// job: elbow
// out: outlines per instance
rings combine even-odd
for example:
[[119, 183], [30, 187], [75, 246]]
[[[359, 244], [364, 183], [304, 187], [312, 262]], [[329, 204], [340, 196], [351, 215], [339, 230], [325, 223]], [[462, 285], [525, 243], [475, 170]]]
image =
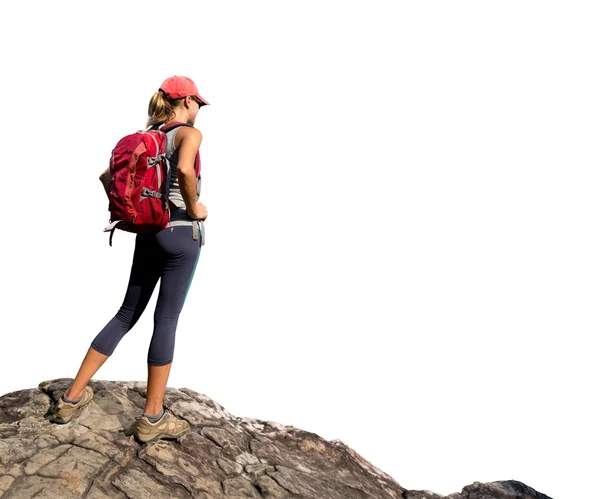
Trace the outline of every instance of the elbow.
[[193, 165], [185, 164], [179, 164], [178, 167], [178, 172], [181, 176], [185, 177], [190, 176], [195, 176], [195, 172], [194, 167]]
[[186, 168], [179, 168], [178, 171], [179, 174], [183, 177], [193, 176], [194, 175], [194, 171], [192, 167], [192, 169]]

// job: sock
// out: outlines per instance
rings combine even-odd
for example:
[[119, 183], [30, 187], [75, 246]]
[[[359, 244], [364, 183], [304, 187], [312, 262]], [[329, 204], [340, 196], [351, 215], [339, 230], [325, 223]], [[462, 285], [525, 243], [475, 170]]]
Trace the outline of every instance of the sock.
[[73, 400], [66, 398], [66, 391], [64, 395], [63, 393], [62, 400], [65, 402], [75, 404], [79, 402], [83, 397], [83, 396], [77, 399]]
[[145, 413], [143, 413], [143, 416], [146, 416], [149, 420], [152, 423], [156, 423], [164, 414], [164, 406], [157, 415], [152, 415]]

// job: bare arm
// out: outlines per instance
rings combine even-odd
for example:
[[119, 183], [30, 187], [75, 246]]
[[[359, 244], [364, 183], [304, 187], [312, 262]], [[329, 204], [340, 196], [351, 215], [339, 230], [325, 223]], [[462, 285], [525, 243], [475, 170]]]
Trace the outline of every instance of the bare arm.
[[110, 172], [110, 168], [109, 166], [99, 177], [99, 178], [102, 183], [105, 190], [107, 197], [109, 193], [110, 182], [111, 178]]
[[177, 135], [179, 145], [176, 144], [179, 153], [178, 170], [178, 178], [180, 190], [184, 201], [188, 215], [193, 218], [202, 220], [207, 217], [206, 209], [202, 203], [196, 202], [196, 176], [194, 166], [196, 154], [202, 141], [202, 135], [200, 131], [194, 128], [188, 127], [181, 127]]

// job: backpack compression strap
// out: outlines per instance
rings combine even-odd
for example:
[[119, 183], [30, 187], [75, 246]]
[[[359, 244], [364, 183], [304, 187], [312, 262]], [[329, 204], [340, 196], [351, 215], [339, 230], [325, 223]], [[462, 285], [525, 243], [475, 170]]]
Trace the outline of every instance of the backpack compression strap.
[[110, 231], [109, 244], [112, 247], [112, 243], [113, 235], [117, 225], [118, 224], [122, 222], [121, 220], [118, 220], [113, 222], [102, 231], [106, 232]]

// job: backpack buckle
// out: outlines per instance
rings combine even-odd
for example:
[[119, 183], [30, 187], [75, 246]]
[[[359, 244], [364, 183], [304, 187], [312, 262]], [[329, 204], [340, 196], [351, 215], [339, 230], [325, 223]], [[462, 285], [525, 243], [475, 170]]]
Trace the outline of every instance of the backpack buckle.
[[156, 191], [151, 190], [143, 186], [142, 191], [142, 198], [146, 197], [161, 198], [162, 194]]
[[148, 157], [147, 160], [147, 164], [148, 168], [149, 168], [155, 165], [165, 159], [165, 154], [161, 154], [154, 157]]

